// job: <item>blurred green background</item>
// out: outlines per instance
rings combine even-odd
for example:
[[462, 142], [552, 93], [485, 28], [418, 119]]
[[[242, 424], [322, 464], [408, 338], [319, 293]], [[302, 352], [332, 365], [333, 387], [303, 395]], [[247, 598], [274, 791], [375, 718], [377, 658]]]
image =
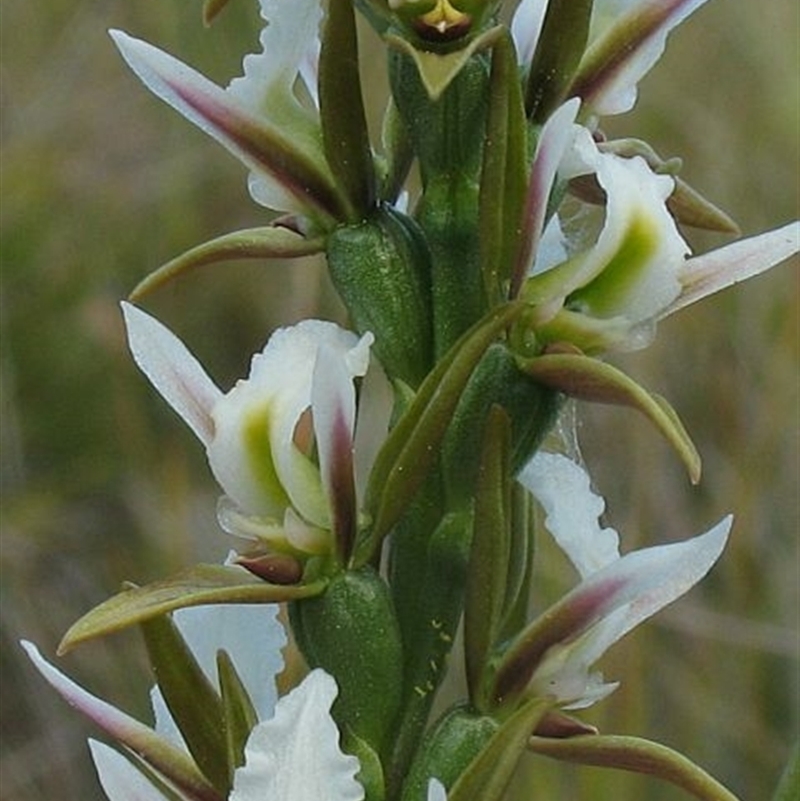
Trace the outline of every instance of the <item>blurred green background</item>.
[[[214, 521], [215, 488], [193, 435], [154, 394], [127, 357], [117, 304], [145, 273], [190, 246], [232, 229], [261, 224], [264, 213], [249, 200], [239, 164], [144, 90], [126, 69], [104, 31], [115, 26], [158, 44], [222, 83], [238, 72], [242, 53], [254, 47], [257, 22], [252, 2], [233, 2], [210, 32], [200, 25], [200, 0], [4, 1], [2, 12], [2, 474], [2, 554], [1, 558], [2, 800], [99, 799], [84, 738], [94, 730], [50, 691], [21, 656], [18, 639], [32, 638], [50, 657], [68, 625], [128, 579], [146, 583], [198, 559], [219, 560], [228, 548]], [[602, 663], [606, 677], [623, 680], [622, 689], [587, 716], [607, 731], [641, 734], [679, 747], [724, 779], [745, 799], [768, 798], [798, 728], [800, 690], [798, 648], [798, 282], [796, 262], [665, 322], [653, 347], [618, 360], [647, 386], [667, 396], [681, 413], [706, 462], [702, 485], [691, 488], [675, 458], [645, 423], [617, 409], [577, 408], [582, 451], [627, 548], [697, 534], [732, 509], [737, 518], [731, 546], [709, 580], [614, 650]], [[644, 81], [637, 110], [606, 125], [612, 134], [645, 137], [665, 156], [682, 155], [684, 177], [733, 214], [746, 235], [782, 224], [798, 214], [798, 7], [794, 0], [714, 0], [674, 34], [659, 67]], [[311, 315], [342, 318], [319, 262], [229, 264], [201, 271], [146, 304], [186, 340], [223, 387], [242, 374], [272, 328]], [[137, 636], [132, 632], [84, 647], [58, 663], [95, 692], [146, 718], [149, 678]], [[523, 766], [540, 793], [519, 792], [519, 798], [681, 799], [681, 792], [634, 777], [566, 767], [531, 756]], [[381, 51], [367, 38], [365, 61], [375, 99], [383, 92]], [[724, 243], [722, 236], [689, 234], [698, 251]]]

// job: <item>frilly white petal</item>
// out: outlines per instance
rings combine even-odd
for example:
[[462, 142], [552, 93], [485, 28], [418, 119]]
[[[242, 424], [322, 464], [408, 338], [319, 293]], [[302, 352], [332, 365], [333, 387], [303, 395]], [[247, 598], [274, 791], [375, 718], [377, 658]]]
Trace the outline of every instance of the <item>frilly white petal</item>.
[[131, 304], [124, 301], [121, 305], [125, 322], [130, 350], [136, 363], [164, 398], [192, 429], [204, 445], [208, 445], [214, 434], [214, 425], [211, 413], [214, 406], [223, 394], [208, 376], [200, 364], [178, 338], [157, 320]]
[[273, 719], [259, 724], [252, 731], [245, 747], [245, 765], [236, 770], [230, 801], [320, 801], [362, 801], [365, 789], [354, 779], [360, 768], [357, 758], [344, 754], [339, 748], [339, 732], [330, 714], [330, 708], [337, 694], [336, 681], [322, 670], [313, 670], [296, 689], [278, 701]]
[[266, 23], [260, 34], [261, 53], [246, 55], [243, 62], [244, 77], [233, 79], [227, 89], [247, 106], [264, 111], [272, 104], [271, 115], [276, 113], [274, 102], [287, 101], [293, 98], [294, 82], [303, 65], [307, 76], [312, 75], [315, 55], [318, 51], [318, 30], [323, 14], [321, 0], [294, 0], [290, 4], [284, 0], [260, 0], [260, 15]]
[[173, 613], [173, 620], [206, 675], [215, 687], [219, 686], [216, 659], [217, 650], [226, 650], [261, 720], [271, 716], [277, 699], [275, 676], [283, 670], [284, 664], [281, 652], [287, 642], [285, 630], [277, 617], [279, 607], [275, 604], [250, 605], [244, 604], [225, 604], [221, 605], [183, 608]]
[[585, 578], [600, 569], [616, 561], [619, 557], [619, 536], [613, 528], [600, 528], [598, 520], [605, 508], [605, 500], [591, 491], [589, 475], [578, 465], [564, 455], [539, 451], [527, 464], [518, 476], [519, 482], [535, 496], [546, 512], [545, 525], [581, 576]]
[[90, 738], [88, 742], [100, 783], [109, 801], [169, 801], [131, 762], [114, 749], [102, 743]]

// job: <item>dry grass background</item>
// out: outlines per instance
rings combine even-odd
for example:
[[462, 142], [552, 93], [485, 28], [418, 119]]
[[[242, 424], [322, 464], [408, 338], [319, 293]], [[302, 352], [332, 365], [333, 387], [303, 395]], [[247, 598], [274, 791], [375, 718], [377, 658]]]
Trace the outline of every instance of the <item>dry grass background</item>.
[[[27, 636], [51, 656], [62, 633], [77, 616], [116, 590], [123, 579], [150, 581], [194, 560], [220, 558], [227, 546], [214, 525], [215, 490], [193, 436], [150, 391], [126, 355], [116, 302], [149, 270], [196, 242], [264, 220], [247, 197], [239, 164], [144, 91], [119, 60], [104, 30], [118, 26], [169, 49], [222, 82], [237, 72], [242, 49], [255, 41], [253, 3], [233, 3], [210, 33], [199, 24], [200, 0], [173, 2], [49, 0], [47, 4], [5, 0], [2, 10], [2, 487], [1, 800], [99, 799], [84, 742], [92, 729], [50, 692], [21, 656], [17, 641]], [[605, 730], [641, 734], [678, 746], [728, 781], [744, 800], [767, 798], [798, 729], [798, 305], [797, 262], [665, 322], [656, 345], [622, 362], [645, 384], [670, 398], [694, 435], [705, 460], [705, 480], [690, 488], [673, 456], [644, 423], [618, 410], [579, 408], [582, 450], [627, 547], [693, 535], [732, 509], [738, 517], [731, 546], [709, 581], [616, 648], [603, 664], [607, 676], [623, 679], [622, 689], [589, 716]], [[658, 69], [645, 81], [637, 111], [613, 121], [612, 132], [648, 138], [665, 156], [684, 156], [684, 177], [732, 212], [747, 235], [783, 223], [798, 213], [798, 8], [792, 0], [713, 0], [675, 34]], [[150, 307], [185, 338], [223, 386], [241, 373], [272, 327], [310, 315], [341, 315], [318, 263], [232, 264], [208, 270], [152, 299]], [[68, 672], [100, 694], [146, 717], [147, 668], [134, 633], [88, 646], [61, 661]], [[681, 799], [682, 794], [654, 783], [590, 769], [573, 770], [530, 757], [524, 767], [538, 782], [537, 796], [518, 788], [518, 798]], [[722, 237], [694, 236], [698, 251], [722, 243]], [[380, 51], [370, 50], [369, 75], [380, 73]]]

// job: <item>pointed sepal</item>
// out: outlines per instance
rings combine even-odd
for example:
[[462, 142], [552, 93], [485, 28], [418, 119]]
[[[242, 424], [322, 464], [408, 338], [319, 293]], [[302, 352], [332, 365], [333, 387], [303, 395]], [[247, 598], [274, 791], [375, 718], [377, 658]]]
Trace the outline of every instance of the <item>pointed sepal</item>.
[[528, 747], [531, 752], [570, 763], [618, 769], [657, 777], [682, 789], [701, 801], [738, 801], [737, 797], [713, 777], [682, 754], [661, 744], [632, 736], [596, 735], [582, 735], [563, 739], [536, 736], [529, 738]]
[[250, 259], [291, 259], [315, 254], [324, 250], [324, 238], [307, 238], [287, 228], [276, 226], [267, 226], [229, 233], [192, 248], [152, 272], [136, 286], [130, 294], [129, 299], [135, 302], [176, 279], [182, 277], [199, 267], [227, 260]]
[[699, 453], [674, 410], [665, 399], [647, 391], [619, 369], [590, 357], [579, 354], [565, 353], [561, 354], [548, 354], [531, 359], [519, 360], [521, 370], [547, 386], [577, 399], [600, 403], [627, 406], [643, 413], [674, 449], [685, 465], [691, 481], [696, 484], [700, 480], [701, 464]]
[[258, 722], [257, 712], [242, 680], [229, 654], [224, 649], [217, 652], [217, 669], [223, 718], [223, 726], [229, 771], [232, 777], [234, 770], [244, 764], [244, 750], [248, 736]]
[[125, 590], [97, 606], [72, 625], [63, 638], [59, 647], [59, 654], [65, 653], [81, 643], [128, 627], [181, 608], [211, 604], [272, 603], [311, 597], [323, 591], [327, 582], [321, 579], [307, 584], [287, 585], [270, 584], [260, 580], [242, 568], [205, 564], [200, 564], [181, 572], [170, 578], [144, 586]]

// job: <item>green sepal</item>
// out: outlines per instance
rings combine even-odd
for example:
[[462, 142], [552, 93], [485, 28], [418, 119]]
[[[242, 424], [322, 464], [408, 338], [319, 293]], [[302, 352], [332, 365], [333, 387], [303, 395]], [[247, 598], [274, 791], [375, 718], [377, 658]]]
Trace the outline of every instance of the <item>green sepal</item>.
[[193, 758], [202, 772], [221, 793], [227, 795], [232, 786], [232, 772], [229, 767], [223, 706], [219, 695], [206, 676], [169, 616], [162, 615], [143, 622], [141, 626], [151, 666], [167, 706]]
[[[666, 202], [667, 207], [677, 222], [696, 228], [737, 235], [741, 233], [739, 226], [727, 213], [718, 207], [683, 180], [677, 174], [682, 165], [681, 159], [677, 158], [664, 159], [645, 141], [633, 138], [625, 138], [598, 143], [598, 149], [602, 152], [610, 152], [625, 158], [642, 157], [655, 173], [671, 175], [675, 182], [675, 187]], [[593, 174], [572, 179], [569, 183], [570, 192], [586, 202], [602, 205], [606, 202], [605, 194]]]
[[421, 230], [413, 220], [384, 203], [366, 220], [354, 225], [340, 226], [331, 233], [327, 242], [327, 258], [331, 279], [349, 312], [358, 333], [370, 331], [376, 336], [373, 350], [391, 379], [399, 379], [414, 388], [420, 384], [433, 363], [433, 335], [431, 324], [430, 256]]
[[368, 540], [362, 549], [368, 560], [408, 506], [436, 460], [439, 448], [464, 387], [476, 365], [488, 347], [525, 307], [521, 304], [509, 303], [495, 310], [469, 330], [431, 372], [420, 387], [411, 405], [392, 430], [378, 454], [371, 473], [366, 494], [365, 507], [372, 515], [374, 523]]
[[382, 122], [381, 139], [384, 155], [384, 173], [381, 178], [380, 199], [391, 204], [395, 203], [403, 188], [414, 159], [414, 152], [413, 147], [406, 124], [399, 112], [393, 98], [389, 98]]
[[203, 605], [237, 603], [275, 603], [311, 597], [322, 592], [327, 582], [323, 579], [304, 584], [290, 585], [269, 584], [253, 576], [242, 568], [203, 564], [199, 564], [166, 579], [144, 586], [127, 589], [97, 606], [72, 625], [60, 643], [58, 653], [63, 654], [82, 643], [100, 636], [116, 632], [180, 608]]
[[386, 35], [386, 41], [389, 46], [409, 56], [416, 66], [422, 83], [429, 98], [433, 101], [438, 100], [474, 54], [490, 47], [505, 33], [504, 26], [495, 26], [483, 32], [471, 40], [467, 46], [449, 53], [440, 53], [419, 49], [406, 39], [395, 34]]
[[510, 37], [506, 35], [498, 39], [493, 50], [489, 89], [489, 103], [479, 198], [479, 218], [481, 266], [487, 299], [492, 306], [506, 296], [511, 267], [516, 263], [523, 222], [522, 218], [527, 188], [527, 127], [515, 52]]
[[493, 406], [486, 421], [476, 488], [473, 529], [465, 593], [464, 626], [466, 672], [470, 700], [479, 711], [487, 711], [481, 692], [485, 668], [495, 645], [499, 627], [505, 610], [506, 592], [510, 552], [511, 485], [512, 480], [510, 460], [511, 440], [510, 419], [500, 406]]
[[369, 140], [359, 72], [358, 49], [354, 10], [351, 0], [329, 0], [320, 51], [318, 79], [320, 114], [324, 152], [334, 178], [349, 201], [348, 220], [354, 222], [362, 219], [375, 202], [375, 178], [372, 152]]
[[232, 776], [236, 768], [245, 764], [244, 748], [250, 733], [258, 721], [257, 714], [250, 697], [227, 651], [219, 650], [216, 658], [223, 717], [227, 762]]
[[554, 110], [566, 99], [570, 85], [586, 48], [592, 11], [593, 0], [549, 0], [527, 82], [525, 103], [528, 114], [534, 123], [543, 124]]
[[683, 755], [661, 744], [632, 736], [596, 735], [581, 735], [563, 739], [534, 736], [528, 740], [528, 749], [533, 752], [571, 763], [619, 769], [658, 777], [681, 788], [702, 801], [738, 801], [737, 797], [710, 775]]
[[425, 736], [420, 745], [404, 786], [401, 801], [425, 801], [428, 797], [428, 786], [430, 778], [436, 778], [446, 787], [452, 786], [499, 729], [499, 725], [493, 718], [483, 715], [464, 705], [458, 705], [448, 710]]
[[343, 730], [349, 730], [379, 754], [392, 729], [399, 707], [402, 678], [402, 649], [398, 624], [386, 583], [370, 566], [358, 570], [342, 572], [331, 578], [325, 592], [315, 597], [295, 602], [289, 606], [293, 633], [310, 668], [321, 667], [335, 678], [339, 689], [339, 694], [332, 708], [332, 715]]
[[531, 377], [549, 387], [572, 397], [593, 402], [631, 407], [644, 414], [675, 450], [687, 469], [691, 481], [696, 484], [700, 480], [701, 460], [697, 450], [675, 411], [665, 399], [646, 390], [619, 369], [590, 357], [576, 354], [552, 354], [519, 361], [520, 368]]
[[129, 300], [136, 301], [197, 267], [226, 260], [254, 258], [296, 258], [321, 252], [324, 248], [324, 238], [307, 238], [286, 228], [274, 226], [267, 226], [229, 233], [190, 249], [152, 272], [135, 287], [129, 296]]
[[525, 751], [529, 739], [539, 722], [553, 705], [548, 699], [535, 698], [526, 702], [505, 720], [461, 775], [453, 786], [448, 789], [448, 801], [472, 801], [477, 798], [483, 801], [500, 801], [521, 757]]

